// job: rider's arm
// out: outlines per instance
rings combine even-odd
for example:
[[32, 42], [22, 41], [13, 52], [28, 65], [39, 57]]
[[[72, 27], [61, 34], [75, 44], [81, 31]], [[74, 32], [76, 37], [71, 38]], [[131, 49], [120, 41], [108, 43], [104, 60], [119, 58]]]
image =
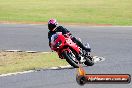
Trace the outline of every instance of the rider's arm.
[[59, 26], [58, 29], [58, 31], [61, 31], [63, 35], [67, 35], [70, 36], [71, 34], [69, 30], [61, 26]]
[[51, 33], [49, 31], [48, 33], [49, 45], [51, 48]]

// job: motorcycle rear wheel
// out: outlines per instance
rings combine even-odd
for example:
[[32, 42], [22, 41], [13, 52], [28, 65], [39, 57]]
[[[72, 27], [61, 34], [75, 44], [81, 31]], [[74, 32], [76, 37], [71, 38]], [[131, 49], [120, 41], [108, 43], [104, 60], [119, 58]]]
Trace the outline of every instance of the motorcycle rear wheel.
[[87, 56], [89, 57], [85, 58], [86, 60], [84, 64], [88, 66], [93, 66], [94, 64], [93, 58], [91, 56]]
[[[62, 54], [63, 56], [69, 64], [75, 68], [79, 68], [79, 66], [78, 61], [73, 60], [73, 56], [70, 56], [74, 54], [74, 56], [76, 55], [72, 52], [69, 53], [68, 51], [64, 51]], [[72, 54], [71, 55], [71, 53], [72, 53]]]

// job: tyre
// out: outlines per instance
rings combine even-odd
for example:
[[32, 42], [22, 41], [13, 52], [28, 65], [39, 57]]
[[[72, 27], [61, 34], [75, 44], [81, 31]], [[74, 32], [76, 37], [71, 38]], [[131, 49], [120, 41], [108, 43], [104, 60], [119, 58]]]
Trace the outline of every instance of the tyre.
[[69, 64], [75, 68], [79, 68], [78, 62], [75, 55], [71, 50], [70, 54], [68, 51], [64, 51], [62, 54], [63, 56]]
[[93, 66], [94, 64], [93, 58], [91, 56], [87, 56], [89, 57], [85, 58], [86, 60], [84, 64], [88, 66]]

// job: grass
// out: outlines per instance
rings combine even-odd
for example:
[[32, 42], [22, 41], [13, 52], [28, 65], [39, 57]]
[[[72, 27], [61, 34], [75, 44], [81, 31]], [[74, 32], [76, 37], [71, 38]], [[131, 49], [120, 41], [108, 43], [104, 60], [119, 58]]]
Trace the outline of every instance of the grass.
[[51, 18], [55, 18], [59, 20], [59, 22], [72, 23], [78, 23], [97, 24], [103, 24], [122, 25], [132, 25], [132, 0], [0, 0], [0, 21], [9, 21], [28, 22], [47, 22], [47, 20]]
[[68, 65], [68, 63], [64, 60], [62, 60], [59, 58], [58, 57], [55, 53], [33, 53], [17, 52], [0, 52], [0, 74], [15, 72], [22, 71], [37, 69], [43, 68], [47, 68], [55, 66]]

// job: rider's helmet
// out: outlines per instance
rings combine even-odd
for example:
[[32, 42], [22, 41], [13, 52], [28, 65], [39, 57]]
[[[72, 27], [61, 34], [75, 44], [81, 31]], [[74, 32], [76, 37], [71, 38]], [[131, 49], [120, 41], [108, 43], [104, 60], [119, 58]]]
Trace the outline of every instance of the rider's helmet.
[[48, 22], [48, 29], [51, 31], [53, 31], [54, 28], [57, 27], [58, 23], [56, 20], [57, 19], [50, 19]]

